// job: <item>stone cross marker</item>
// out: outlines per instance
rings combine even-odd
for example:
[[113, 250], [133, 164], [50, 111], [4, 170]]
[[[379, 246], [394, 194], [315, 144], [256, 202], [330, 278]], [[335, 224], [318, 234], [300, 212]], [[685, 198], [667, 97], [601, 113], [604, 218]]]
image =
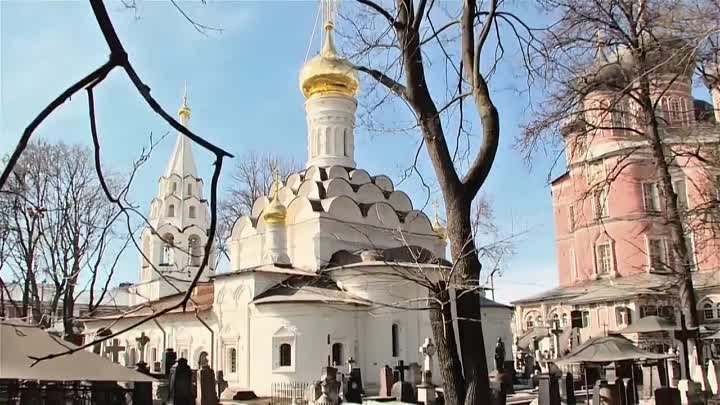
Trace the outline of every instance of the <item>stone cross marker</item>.
[[119, 340], [117, 339], [113, 339], [112, 344], [113, 345], [107, 345], [105, 349], [105, 355], [110, 354], [113, 362], [118, 363], [119, 361], [119, 353], [125, 351], [125, 347], [119, 345]]
[[398, 360], [396, 365], [394, 369], [397, 374], [397, 382], [404, 382], [404, 374], [405, 370], [410, 369], [408, 368], [410, 367], [405, 365], [403, 360]]
[[141, 337], [136, 338], [137, 346], [139, 354], [139, 363], [145, 363], [145, 348], [148, 343], [149, 343], [150, 339], [146, 336], [144, 332], [142, 332], [140, 336]]
[[436, 347], [433, 343], [431, 338], [426, 338], [422, 346], [420, 346], [419, 351], [424, 357], [423, 363], [422, 378], [422, 384], [432, 384], [432, 374], [433, 362], [432, 358], [436, 351]]

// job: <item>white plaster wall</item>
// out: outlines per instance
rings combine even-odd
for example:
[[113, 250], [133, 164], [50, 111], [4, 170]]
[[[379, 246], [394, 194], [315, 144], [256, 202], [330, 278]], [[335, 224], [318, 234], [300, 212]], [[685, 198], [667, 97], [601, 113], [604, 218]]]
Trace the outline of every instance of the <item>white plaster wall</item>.
[[[137, 347], [136, 339], [143, 333], [151, 339], [146, 351], [146, 362], [150, 362], [151, 349], [156, 347], [158, 355], [158, 361], [162, 361], [162, 354], [168, 346], [178, 352], [178, 358], [183, 351], [187, 352], [189, 364], [193, 369], [197, 368], [198, 356], [202, 351], [206, 351], [213, 367], [216, 363], [215, 359], [210, 357], [212, 350], [210, 331], [206, 328], [191, 314], [172, 314], [159, 318], [160, 325], [165, 331], [164, 340], [162, 330], [153, 322], [148, 322], [103, 343], [103, 353], [105, 345], [112, 344], [113, 339], [118, 339], [126, 349], [120, 356], [120, 364], [130, 367], [135, 366], [128, 363], [128, 356], [130, 349]], [[113, 331], [119, 330], [127, 327], [138, 320], [137, 318], [127, 318], [116, 322], [110, 321], [93, 321], [86, 324], [87, 332], [91, 338], [99, 328], [110, 326]], [[207, 312], [200, 315], [212, 328], [215, 324], [214, 316]], [[135, 360], [139, 362], [139, 353]], [[87, 350], [92, 351], [92, 347]]]
[[495, 370], [494, 359], [495, 348], [498, 338], [501, 338], [505, 347], [505, 360], [512, 360], [512, 351], [513, 337], [511, 329], [512, 316], [513, 312], [512, 308], [498, 307], [484, 307], [481, 311], [485, 350], [487, 366], [489, 371]]

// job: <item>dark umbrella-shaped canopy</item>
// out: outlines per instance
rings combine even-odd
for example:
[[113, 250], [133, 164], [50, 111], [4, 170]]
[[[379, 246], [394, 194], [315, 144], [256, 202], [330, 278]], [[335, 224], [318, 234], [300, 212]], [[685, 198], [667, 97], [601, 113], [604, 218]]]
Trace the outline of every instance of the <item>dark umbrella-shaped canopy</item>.
[[623, 337], [617, 336], [604, 336], [592, 338], [569, 353], [564, 357], [555, 361], [556, 364], [604, 363], [627, 360], [662, 359], [667, 358], [667, 355], [648, 352], [638, 348], [629, 340]]
[[679, 329], [674, 322], [662, 317], [656, 316], [648, 316], [642, 318], [633, 324], [617, 332], [620, 334], [641, 333], [664, 332], [671, 332]]

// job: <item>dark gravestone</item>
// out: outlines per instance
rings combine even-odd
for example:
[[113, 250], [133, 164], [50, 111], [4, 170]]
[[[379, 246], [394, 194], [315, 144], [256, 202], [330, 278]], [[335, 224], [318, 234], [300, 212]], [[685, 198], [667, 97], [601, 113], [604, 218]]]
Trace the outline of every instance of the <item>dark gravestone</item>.
[[680, 405], [681, 403], [680, 391], [676, 388], [662, 387], [655, 390], [655, 405]]
[[575, 393], [574, 386], [574, 379], [572, 373], [566, 373], [561, 379], [560, 384], [559, 382], [560, 393], [562, 401], [568, 405], [575, 405], [576, 403]]
[[616, 378], [613, 383], [612, 387], [611, 387], [614, 393], [616, 400], [616, 405], [628, 405], [626, 395], [626, 391], [623, 380], [622, 378]]
[[168, 405], [193, 405], [194, 399], [192, 392], [192, 371], [188, 365], [187, 360], [181, 358], [173, 365], [170, 371], [170, 380], [168, 400]]
[[361, 372], [360, 368], [354, 368], [350, 371], [350, 375], [348, 381], [347, 394], [345, 400], [352, 403], [362, 403], [362, 393], [363, 395]]
[[393, 384], [391, 391], [391, 396], [395, 398], [396, 401], [412, 403], [416, 403], [415, 387], [404, 379], [404, 372], [408, 367], [404, 365], [404, 361], [399, 360], [395, 368], [396, 374], [398, 377], [398, 381]]
[[177, 360], [177, 353], [171, 348], [167, 348], [163, 355], [162, 362], [162, 372], [164, 375], [170, 377], [171, 369]]
[[227, 382], [224, 378], [224, 373], [222, 370], [217, 370], [216, 374], [217, 394], [219, 398], [228, 386]]
[[[135, 382], [133, 385], [132, 400], [133, 398], [133, 405], [153, 405], [152, 390], [152, 382]], [[150, 371], [147, 367], [147, 363], [140, 361], [136, 367], [136, 371], [137, 371], [146, 375], [150, 375]]]
[[539, 378], [538, 405], [561, 405], [561, 400], [559, 386], [557, 377], [551, 374], [540, 374]]
[[625, 393], [626, 403], [629, 405], [634, 405], [638, 403], [638, 397], [636, 388], [633, 382], [633, 379], [629, 378], [624, 378], [623, 380], [625, 388]]
[[198, 390], [200, 401], [199, 400], [200, 405], [219, 405], [218, 396], [216, 390], [216, 384], [214, 371], [206, 364], [199, 370], [198, 377], [199, 378], [198, 385]]

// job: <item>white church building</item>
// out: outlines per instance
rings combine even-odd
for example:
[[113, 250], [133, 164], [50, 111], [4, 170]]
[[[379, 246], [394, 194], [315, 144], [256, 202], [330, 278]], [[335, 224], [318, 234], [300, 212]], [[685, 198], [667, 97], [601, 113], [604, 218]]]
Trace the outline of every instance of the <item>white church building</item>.
[[[195, 369], [201, 356], [206, 356], [214, 370], [222, 370], [231, 387], [254, 390], [258, 395], [268, 395], [273, 382], [310, 382], [318, 379], [321, 367], [330, 364], [345, 365], [351, 357], [362, 371], [366, 392], [376, 394], [380, 367], [400, 361], [420, 362], [419, 345], [432, 334], [424, 297], [428, 296], [423, 282], [448, 269], [444, 228], [414, 207], [408, 195], [395, 189], [390, 177], [370, 174], [357, 167], [354, 157], [354, 130], [359, 82], [350, 64], [336, 53], [332, 40], [332, 22], [327, 22], [322, 52], [302, 67], [299, 84], [306, 99], [308, 155], [305, 169], [275, 182], [271, 195], [257, 199], [250, 214], [237, 219], [228, 242], [230, 261], [229, 271], [216, 274], [212, 257], [186, 311], [175, 310], [105, 342], [102, 348], [124, 346], [119, 361], [130, 367], [140, 360], [135, 339], [143, 334], [149, 338], [144, 360], [151, 365], [160, 361], [165, 348], [172, 348]], [[139, 281], [130, 287], [130, 306], [122, 317], [95, 318], [86, 322], [88, 340], [103, 328], [119, 331], [148, 315], [178, 302], [199, 268], [207, 238], [209, 215], [203, 180], [197, 176], [190, 140], [180, 134], [150, 209], [149, 224], [142, 234]], [[482, 297], [486, 352], [492, 354], [498, 336], [510, 346], [512, 308]], [[178, 113], [183, 125], [189, 125], [191, 112], [185, 99]], [[491, 354], [487, 363], [493, 370]]]

